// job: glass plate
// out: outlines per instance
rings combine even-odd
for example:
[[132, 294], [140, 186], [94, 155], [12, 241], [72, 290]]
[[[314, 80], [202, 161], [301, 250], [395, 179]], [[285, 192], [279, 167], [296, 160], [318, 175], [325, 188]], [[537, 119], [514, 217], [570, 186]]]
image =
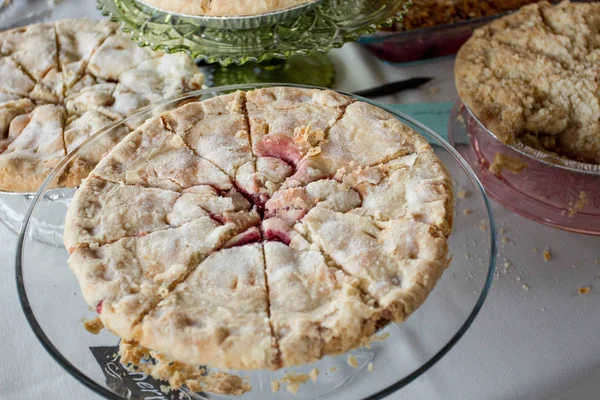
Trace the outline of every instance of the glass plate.
[[296, 54], [306, 54], [316, 51], [325, 52], [357, 39], [359, 35], [374, 32], [377, 26], [388, 26], [401, 18], [410, 4], [410, 0], [328, 0], [294, 18], [288, 18], [275, 25], [243, 30], [229, 29], [213, 29], [202, 26], [194, 19], [145, 7], [137, 0], [97, 0], [98, 6], [102, 13], [121, 23], [125, 31], [130, 33], [133, 39], [144, 45], [172, 52], [179, 51], [186, 51], [194, 57], [210, 63], [220, 62], [224, 66], [234, 63], [241, 64], [249, 61], [258, 62], [274, 58], [284, 59]]
[[[366, 99], [348, 95], [383, 108], [428, 139], [454, 179], [457, 203], [453, 232], [449, 241], [452, 263], [427, 300], [405, 323], [388, 325], [383, 331], [390, 335], [386, 340], [375, 342], [368, 348], [354, 350], [345, 355], [327, 357], [314, 364], [273, 371], [242, 372], [241, 376], [247, 377], [254, 388], [241, 399], [289, 398], [316, 399], [379, 399], [396, 391], [423, 374], [445, 355], [461, 338], [470, 326], [481, 308], [491, 284], [496, 261], [496, 234], [489, 202], [475, 174], [456, 150], [435, 133], [408, 116]], [[154, 381], [143, 374], [127, 371], [120, 366], [116, 352], [119, 339], [105, 330], [95, 337], [82, 327], [82, 318], [93, 318], [95, 314], [82, 299], [77, 281], [67, 266], [67, 250], [34, 241], [31, 235], [31, 222], [33, 218], [41, 221], [52, 216], [52, 210], [40, 208], [40, 200], [48, 190], [47, 186], [77, 152], [115, 127], [99, 131], [66, 158], [48, 178], [33, 199], [19, 237], [16, 254], [16, 277], [21, 304], [29, 323], [44, 347], [65, 370], [91, 389], [109, 399], [145, 399], [150, 391], [160, 398], [217, 399], [232, 397], [204, 393], [196, 394], [176, 391], [178, 398], [160, 394], [160, 382]], [[296, 398], [284, 389], [272, 394], [270, 382], [289, 373], [307, 373], [316, 366], [321, 373], [316, 382], [309, 381], [301, 386]], [[237, 89], [248, 90], [257, 86], [241, 85], [193, 92], [177, 99], [168, 100], [141, 111], [134, 119], [152, 115], [157, 107], [166, 107], [195, 99], [204, 99]], [[349, 367], [347, 354], [354, 355], [359, 363], [357, 368]], [[64, 209], [60, 208], [55, 211], [64, 216]]]
[[[565, 230], [581, 233], [600, 235], [600, 166], [575, 162], [547, 153], [536, 150], [519, 143], [512, 146], [503, 143], [479, 121], [467, 107], [459, 100], [455, 105], [451, 113], [448, 130], [450, 142], [473, 168], [490, 196], [508, 209], [534, 221]], [[490, 171], [490, 167], [499, 153], [523, 164], [524, 168], [519, 174], [506, 170], [495, 174]]]

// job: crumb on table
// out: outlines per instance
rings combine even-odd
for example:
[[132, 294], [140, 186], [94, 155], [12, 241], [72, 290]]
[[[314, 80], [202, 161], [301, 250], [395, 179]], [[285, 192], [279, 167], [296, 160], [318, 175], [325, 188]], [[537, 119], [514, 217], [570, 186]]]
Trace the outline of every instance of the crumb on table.
[[591, 288], [590, 286], [583, 286], [578, 289], [579, 296], [580, 295], [585, 295], [589, 293]]
[[356, 357], [352, 355], [351, 355], [347, 357], [347, 361], [348, 365], [354, 368], [358, 368], [358, 362]]
[[91, 333], [95, 335], [99, 334], [100, 332], [104, 327], [103, 323], [102, 322], [99, 317], [97, 317], [91, 320], [84, 321], [83, 325], [86, 330]]
[[545, 262], [549, 262], [552, 258], [552, 255], [549, 249], [545, 249], [547, 250], [544, 250], [543, 255]]
[[372, 362], [371, 361], [368, 365], [368, 371], [371, 372], [374, 370], [374, 367]]
[[279, 381], [277, 380], [273, 380], [271, 383], [271, 388], [273, 393], [275, 393], [279, 391], [281, 386]]

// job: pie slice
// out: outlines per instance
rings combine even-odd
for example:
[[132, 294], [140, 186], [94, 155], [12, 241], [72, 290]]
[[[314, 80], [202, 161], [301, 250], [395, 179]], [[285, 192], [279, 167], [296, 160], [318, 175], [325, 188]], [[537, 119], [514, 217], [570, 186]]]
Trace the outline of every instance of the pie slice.
[[321, 207], [312, 209], [302, 221], [312, 239], [335, 263], [349, 275], [358, 279], [362, 290], [373, 298], [384, 312], [384, 317], [390, 321], [399, 322], [403, 320], [421, 305], [449, 263], [446, 239], [440, 230], [429, 225], [412, 220], [395, 220], [383, 223], [375, 223], [369, 218], [351, 214], [342, 214]]
[[[326, 141], [328, 132], [340, 117], [351, 100], [332, 91], [315, 91], [307, 89], [275, 87], [255, 90], [247, 93], [247, 111], [252, 139], [252, 146], [253, 154], [260, 160], [264, 157], [279, 159], [289, 164], [291, 168], [296, 168], [302, 159], [319, 151], [321, 143]], [[268, 191], [272, 194], [281, 184], [281, 179], [276, 179], [270, 184], [274, 187]], [[262, 181], [271, 181], [263, 178]]]
[[122, 338], [133, 339], [133, 330], [146, 314], [151, 310], [208, 255], [218, 248], [234, 233], [232, 225], [221, 225], [208, 217], [202, 217], [178, 228], [159, 231], [140, 237], [127, 237], [105, 246], [76, 249], [69, 258], [69, 265], [76, 276], [81, 287], [85, 299], [90, 306], [95, 307], [104, 326]]
[[334, 180], [328, 179], [313, 182], [304, 187], [300, 187], [282, 190], [280, 190], [266, 203], [265, 214], [266, 218], [277, 217], [285, 221], [292, 226], [299, 221], [313, 208], [318, 206], [334, 210], [340, 212], [347, 212], [361, 206], [362, 201], [359, 193], [348, 186]]
[[253, 190], [256, 186], [247, 184], [253, 182], [253, 175], [256, 170], [251, 150], [249, 133], [244, 112], [244, 104], [245, 94], [240, 91], [216, 100], [211, 99], [207, 101], [189, 103], [167, 114], [164, 118], [166, 124], [169, 128], [182, 137], [184, 141], [195, 153], [216, 165], [232, 179], [240, 190], [252, 197], [258, 197], [259, 193]]
[[145, 61], [162, 55], [162, 52], [154, 52], [149, 49], [141, 47], [125, 35], [112, 35], [105, 39], [92, 55], [87, 66], [87, 71], [97, 78], [112, 82], [117, 82], [121, 74], [135, 67]]
[[424, 146], [414, 153], [377, 166], [358, 169], [350, 173], [342, 173], [337, 176], [346, 185], [355, 189], [360, 195], [362, 202], [360, 207], [352, 210], [353, 213], [368, 216], [378, 221], [385, 221], [404, 218], [409, 218], [432, 225], [442, 230], [445, 236], [449, 236], [452, 225], [453, 211], [451, 178], [445, 168], [438, 162], [434, 152], [429, 146]]
[[0, 46], [0, 54], [11, 57], [37, 82], [41, 82], [47, 74], [53, 70], [59, 70], [58, 59], [58, 52], [54, 28], [52, 24], [36, 24], [18, 28], [8, 31], [2, 33], [2, 40]]
[[369, 336], [375, 331], [377, 318], [375, 309], [363, 302], [361, 292], [357, 285], [357, 280], [346, 275], [343, 271], [329, 267], [320, 251], [312, 249], [300, 249], [277, 242], [268, 242], [264, 244], [267, 280], [269, 289], [270, 312], [274, 335], [277, 339], [282, 364], [287, 367], [295, 365], [314, 362], [326, 355], [341, 353], [358, 346], [364, 338]]
[[11, 94], [23, 97], [27, 97], [37, 83], [26, 73], [22, 69], [11, 57], [0, 57], [0, 84], [1, 90], [5, 93]]
[[259, 243], [217, 251], [208, 257], [171, 293], [152, 311], [144, 318], [136, 338], [142, 346], [150, 348], [173, 358], [195, 365], [209, 365], [214, 368], [250, 370], [255, 369], [270, 369], [276, 367], [277, 356], [269, 323], [268, 305], [263, 252]]
[[396, 158], [408, 155], [417, 151], [417, 146], [429, 146], [425, 140], [418, 135], [415, 135], [413, 130], [402, 124], [391, 114], [379, 108], [363, 102], [355, 102], [348, 106], [342, 118], [330, 129], [326, 141], [319, 146], [317, 151], [309, 154], [298, 163], [296, 172], [290, 179], [291, 184], [305, 184], [309, 182], [327, 177], [332, 177], [341, 169], [346, 172], [350, 172], [358, 168], [373, 166], [390, 161]]
[[28, 95], [33, 99], [57, 103], [61, 101], [64, 85], [58, 61], [58, 50], [55, 32], [53, 24], [36, 24], [15, 29], [2, 33], [2, 39], [0, 46], [0, 54], [12, 58], [35, 83]]
[[[66, 187], [74, 187], [79, 185], [83, 179], [87, 177], [94, 168], [101, 160], [105, 154], [124, 138], [130, 131], [124, 126], [118, 126], [104, 133], [93, 142], [85, 145], [85, 147], [80, 150], [71, 163], [65, 183]], [[69, 153], [75, 149], [92, 135], [114, 121], [96, 111], [88, 111], [71, 121], [65, 129], [65, 139], [66, 151]]]
[[232, 183], [226, 174], [209, 161], [194, 154], [186, 145], [181, 137], [166, 129], [162, 118], [155, 118], [148, 121], [124, 140], [100, 163], [95, 171], [94, 175], [109, 181], [178, 191], [200, 185], [209, 185], [218, 190], [226, 191], [232, 188]]
[[171, 227], [168, 216], [172, 211], [180, 194], [176, 192], [150, 188], [145, 188], [112, 183], [97, 178], [91, 177], [84, 181], [75, 195], [67, 213], [64, 236], [65, 244], [70, 253], [76, 248], [113, 242], [127, 236], [143, 236], [149, 233]]
[[69, 207], [67, 214], [64, 234], [66, 247], [71, 251], [75, 248], [99, 245], [110, 243], [127, 236], [143, 236], [155, 231], [181, 226], [195, 219], [208, 216], [220, 224], [230, 224], [236, 227], [240, 232], [259, 223], [260, 218], [248, 201], [234, 191], [222, 195], [210, 186], [201, 186], [192, 188], [182, 193], [166, 190], [108, 182], [91, 176], [83, 182], [73, 199], [73, 206]]
[[22, 99], [9, 100], [0, 103], [0, 144], [0, 154], [4, 151], [10, 142], [14, 139], [17, 133], [14, 128], [11, 136], [9, 135], [11, 122], [18, 116], [30, 113], [35, 108], [35, 104], [29, 99], [24, 98]]
[[20, 114], [13, 119], [10, 124], [7, 137], [12, 139], [0, 156], [0, 186], [3, 190], [23, 192], [31, 192], [37, 190], [46, 177], [66, 154], [64, 145], [63, 134], [66, 118], [66, 111], [62, 106], [52, 105], [41, 105], [29, 113]]
[[76, 82], [82, 78], [85, 73], [88, 64], [95, 50], [111, 35], [116, 31], [118, 25], [112, 22], [105, 20], [96, 20], [85, 18], [81, 19], [67, 19], [56, 21], [54, 25], [59, 46], [58, 57], [66, 89], [72, 87]]

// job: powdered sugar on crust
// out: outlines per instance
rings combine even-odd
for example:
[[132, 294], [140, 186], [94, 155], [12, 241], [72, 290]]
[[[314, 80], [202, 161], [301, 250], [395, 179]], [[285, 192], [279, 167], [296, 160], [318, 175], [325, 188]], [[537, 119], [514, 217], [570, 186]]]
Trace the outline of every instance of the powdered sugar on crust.
[[129, 135], [102, 160], [76, 194], [67, 216], [65, 242], [72, 254], [69, 262], [78, 278], [87, 301], [98, 308], [103, 323], [114, 332], [180, 362], [238, 369], [273, 369], [307, 363], [360, 346], [364, 339], [389, 322], [402, 322], [424, 301], [449, 263], [447, 240], [452, 224], [452, 191], [450, 177], [427, 142], [387, 112], [329, 91], [289, 88], [268, 88], [245, 93], [239, 92], [185, 105], [152, 119]]

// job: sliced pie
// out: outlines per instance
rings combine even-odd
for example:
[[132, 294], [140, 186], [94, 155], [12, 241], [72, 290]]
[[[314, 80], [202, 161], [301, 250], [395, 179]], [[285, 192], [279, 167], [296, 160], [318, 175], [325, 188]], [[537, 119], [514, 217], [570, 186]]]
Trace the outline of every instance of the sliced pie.
[[209, 364], [215, 368], [254, 369], [272, 369], [277, 359], [270, 327], [263, 252], [260, 243], [216, 251], [197, 266], [190, 276], [161, 302], [142, 321], [137, 338], [143, 346], [159, 351], [175, 359], [184, 359], [192, 364], [203, 365]]
[[[43, 179], [57, 164], [59, 160], [93, 134], [114, 121], [131, 114], [142, 106], [202, 87], [203, 75], [187, 54], [167, 54], [138, 46], [126, 35], [119, 32], [117, 24], [106, 20], [98, 21], [84, 18], [60, 20], [53, 23], [36, 24], [0, 33], [0, 190], [30, 192], [37, 190]], [[54, 186], [76, 187], [84, 179], [104, 154], [124, 137], [128, 129], [135, 129], [145, 121], [134, 118], [127, 121], [126, 128], [113, 129], [77, 155]], [[22, 130], [30, 119], [43, 128]], [[60, 111], [50, 112], [32, 111], [37, 105], [46, 110], [56, 106]], [[57, 118], [61, 120], [61, 129], [55, 127]], [[60, 141], [62, 150], [57, 152], [56, 146]]]
[[65, 242], [71, 253], [70, 263], [90, 304], [99, 306], [100, 316], [116, 334], [177, 361], [226, 369], [274, 369], [314, 362], [327, 355], [335, 355], [360, 346], [364, 339], [386, 324], [403, 321], [421, 305], [449, 264], [447, 240], [452, 228], [452, 190], [450, 177], [428, 143], [385, 111], [330, 91], [290, 88], [273, 88], [233, 93], [190, 103], [151, 119], [121, 141], [103, 158], [77, 192], [67, 214]]
[[95, 307], [104, 325], [114, 333], [125, 339], [132, 339], [134, 329], [144, 316], [149, 312], [206, 257], [230, 238], [235, 232], [232, 224], [221, 225], [208, 217], [202, 217], [175, 229], [162, 230], [144, 236], [123, 238], [113, 243], [98, 247], [78, 248], [74, 250], [69, 259], [69, 265], [80, 283], [85, 299], [91, 307]]

